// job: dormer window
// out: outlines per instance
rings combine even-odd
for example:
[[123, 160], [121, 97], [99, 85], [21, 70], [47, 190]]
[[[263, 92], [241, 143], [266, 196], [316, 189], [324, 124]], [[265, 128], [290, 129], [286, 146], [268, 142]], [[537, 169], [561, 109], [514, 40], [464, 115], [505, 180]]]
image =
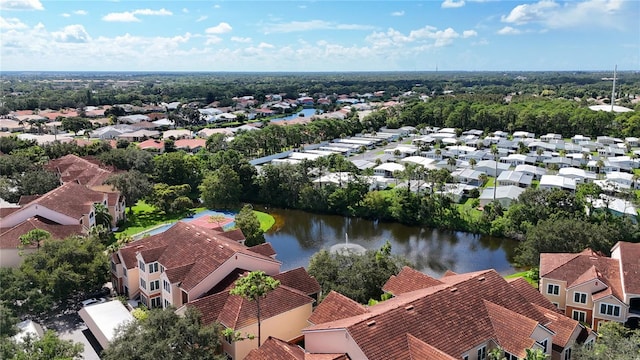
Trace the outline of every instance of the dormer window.
[[154, 262], [149, 264], [149, 273], [153, 273], [158, 272], [158, 270], [159, 264], [156, 262]]
[[139, 267], [140, 271], [145, 272], [145, 263], [141, 260], [139, 260]]

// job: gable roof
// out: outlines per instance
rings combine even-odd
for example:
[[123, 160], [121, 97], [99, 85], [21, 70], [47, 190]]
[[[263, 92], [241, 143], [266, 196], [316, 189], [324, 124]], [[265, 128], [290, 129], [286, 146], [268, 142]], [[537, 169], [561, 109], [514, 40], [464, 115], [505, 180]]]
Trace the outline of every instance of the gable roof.
[[442, 282], [410, 267], [404, 266], [397, 275], [392, 275], [382, 287], [383, 291], [396, 295], [436, 285], [442, 284]]
[[[187, 304], [187, 306], [192, 306], [199, 310], [202, 314], [202, 322], [206, 325], [216, 322], [220, 322], [224, 326], [235, 330], [243, 328], [252, 324], [257, 323], [257, 312], [256, 303], [237, 295], [231, 295], [229, 290], [197, 299]], [[262, 321], [313, 302], [312, 298], [296, 290], [283, 285], [280, 285], [260, 300], [261, 318]]]
[[598, 279], [609, 287], [599, 294], [599, 297], [605, 296], [611, 294], [620, 300], [624, 299], [619, 264], [618, 260], [610, 258], [595, 252], [590, 249], [586, 249], [578, 254], [554, 253], [542, 253], [540, 259], [540, 276], [545, 278], [562, 281], [566, 281], [567, 287], [577, 286], [588, 281]]
[[94, 203], [99, 203], [103, 202], [106, 196], [104, 193], [92, 190], [83, 185], [74, 182], [70, 182], [64, 184], [53, 190], [24, 205], [23, 209], [32, 205], [40, 205], [49, 209], [76, 219], [82, 218], [82, 216], [91, 212]]
[[519, 278], [507, 279], [508, 283], [519, 293], [531, 303], [538, 306], [554, 312], [559, 312], [556, 306], [551, 303], [544, 295], [532, 286], [522, 277], [517, 277]]
[[620, 254], [620, 261], [622, 269], [622, 277], [624, 289], [627, 294], [640, 294], [640, 260], [640, 244], [619, 241], [616, 245], [615, 244], [613, 249], [619, 248]]
[[366, 307], [343, 295], [332, 290], [316, 308], [308, 320], [311, 324], [320, 324], [367, 313], [368, 311]]
[[61, 183], [76, 182], [83, 185], [92, 186], [101, 185], [110, 176], [114, 173], [115, 169], [103, 165], [98, 161], [80, 157], [73, 154], [69, 154], [57, 159], [51, 160], [45, 165], [45, 169], [57, 172], [60, 176]]
[[345, 354], [313, 354], [305, 353], [304, 349], [296, 345], [290, 344], [282, 340], [270, 336], [258, 349], [252, 349], [244, 359], [247, 360], [271, 360], [275, 359], [284, 360], [349, 360]]
[[407, 334], [407, 339], [410, 357], [412, 359], [418, 359], [441, 360], [456, 360], [458, 359], [449, 355], [426, 343], [415, 337], [410, 334]]
[[252, 257], [256, 257], [271, 262], [278, 262], [272, 258], [252, 251], [242, 244], [228, 238], [222, 233], [214, 230], [208, 229], [189, 223], [179, 221], [166, 231], [132, 242], [119, 250], [126, 267], [130, 269], [136, 266], [136, 253], [140, 253], [146, 263], [157, 261], [165, 267], [167, 276], [172, 283], [181, 282], [180, 287], [188, 292], [226, 261], [237, 254], [244, 254]]
[[304, 267], [300, 267], [295, 269], [290, 270], [274, 275], [273, 278], [280, 281], [281, 284], [298, 290], [307, 295], [317, 294], [321, 291], [321, 287], [315, 278], [308, 274], [308, 273]]
[[[503, 343], [516, 354], [522, 353], [527, 345], [532, 345], [530, 336], [534, 326], [548, 322], [544, 315], [534, 308], [529, 301], [517, 292], [494, 269], [465, 274], [451, 275], [440, 279], [441, 284], [414, 291], [401, 294], [391, 299], [366, 308], [366, 312], [345, 318], [323, 323], [317, 323], [311, 320], [316, 314], [309, 319], [314, 325], [302, 331], [306, 336], [316, 331], [335, 329], [345, 329], [368, 359], [410, 359], [410, 352], [405, 335], [409, 334], [452, 357], [460, 358], [463, 353], [489, 340]], [[509, 339], [504, 337], [518, 333], [519, 339]], [[321, 309], [322, 303], [316, 309]]]
[[83, 225], [60, 225], [42, 220], [42, 219], [36, 217], [27, 219], [27, 220], [11, 228], [0, 228], [0, 249], [17, 249], [21, 244], [19, 237], [34, 229], [41, 229], [50, 233], [52, 239], [63, 239], [75, 234], [82, 234], [83, 229]]
[[548, 318], [549, 322], [545, 326], [555, 333], [552, 343], [554, 350], [560, 352], [566, 348], [573, 333], [577, 328], [583, 329], [579, 323], [579, 322], [568, 317], [560, 314], [552, 310], [534, 304], [535, 307]]

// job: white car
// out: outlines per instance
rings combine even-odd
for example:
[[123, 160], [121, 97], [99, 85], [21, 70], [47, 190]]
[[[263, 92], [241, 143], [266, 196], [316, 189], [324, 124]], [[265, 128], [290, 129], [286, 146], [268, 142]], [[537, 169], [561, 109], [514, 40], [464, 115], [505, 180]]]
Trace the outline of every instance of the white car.
[[104, 298], [92, 298], [82, 301], [82, 305], [85, 306], [93, 305], [96, 304], [103, 303], [107, 300]]

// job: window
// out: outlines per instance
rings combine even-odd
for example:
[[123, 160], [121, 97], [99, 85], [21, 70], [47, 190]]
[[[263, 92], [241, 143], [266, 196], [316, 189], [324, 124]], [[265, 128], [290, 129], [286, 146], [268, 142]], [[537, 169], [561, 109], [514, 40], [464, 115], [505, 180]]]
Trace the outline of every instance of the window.
[[154, 308], [161, 307], [162, 302], [160, 301], [162, 300], [161, 297], [154, 297], [156, 298], [151, 298], [151, 308]]
[[586, 322], [586, 312], [575, 310], [573, 310], [572, 313], [572, 318], [577, 321], [582, 322]]
[[537, 343], [544, 349], [542, 349], [545, 354], [547, 351], [548, 339], [544, 339], [543, 341]]
[[620, 316], [620, 307], [616, 305], [614, 305], [602, 303], [600, 306], [600, 313], [604, 315], [608, 315], [618, 317]]
[[553, 305], [557, 308], [559, 308], [559, 303], [555, 302], [552, 302], [552, 306]]
[[127, 277], [127, 269], [124, 265], [123, 267], [123, 276], [126, 277]]
[[463, 355], [463, 360], [469, 360], [469, 355], [465, 355], [464, 357]]
[[548, 294], [557, 295], [559, 295], [559, 285], [552, 284], [548, 284], [547, 291]]
[[164, 273], [165, 269], [165, 267], [161, 265], [160, 266], [160, 272], [163, 273]]
[[114, 261], [111, 261], [111, 268], [112, 272], [116, 272], [116, 265]]
[[158, 272], [158, 263], [156, 262], [154, 262], [149, 264], [149, 273], [153, 273]]
[[170, 304], [168, 300], [165, 299], [164, 302], [164, 308], [166, 308], [170, 307], [171, 304]]
[[141, 294], [140, 298], [142, 303], [146, 306], [148, 306], [148, 302], [147, 297]]
[[567, 348], [566, 350], [565, 348], [564, 359], [565, 360], [569, 360], [571, 359], [571, 355], [572, 351], [571, 348]]
[[478, 360], [484, 360], [486, 357], [486, 346], [483, 346], [477, 350], [477, 356]]
[[574, 302], [577, 303], [586, 304], [587, 302], [587, 295], [586, 293], [576, 292], [574, 294]]
[[141, 288], [146, 290], [146, 282], [145, 280], [141, 278], [140, 280], [140, 284]]
[[163, 281], [163, 287], [166, 292], [171, 293], [171, 285], [168, 281], [164, 280]]
[[155, 280], [150, 282], [150, 290], [152, 291], [159, 290], [159, 280]]
[[141, 260], [139, 260], [139, 267], [142, 272], [145, 272], [145, 265], [143, 261]]
[[518, 360], [517, 356], [511, 354], [505, 351], [504, 354], [504, 359], [509, 360]]

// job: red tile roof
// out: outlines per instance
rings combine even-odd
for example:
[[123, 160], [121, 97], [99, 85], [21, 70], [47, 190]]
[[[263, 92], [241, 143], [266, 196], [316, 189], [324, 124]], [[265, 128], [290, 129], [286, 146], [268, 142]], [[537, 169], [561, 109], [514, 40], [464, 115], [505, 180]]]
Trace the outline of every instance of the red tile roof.
[[549, 300], [536, 289], [532, 286], [522, 277], [517, 277], [519, 278], [507, 279], [508, 283], [521, 295], [525, 298], [531, 303], [536, 305], [547, 309], [554, 312], [559, 312], [556, 306], [552, 304]]
[[441, 360], [459, 360], [451, 356], [418, 339], [410, 334], [407, 334], [408, 347], [410, 356], [410, 359], [418, 359]]
[[552, 310], [534, 304], [537, 310], [544, 314], [548, 318], [549, 322], [545, 326], [555, 333], [552, 343], [555, 349], [562, 351], [566, 348], [572, 335], [577, 328], [583, 329], [582, 328], [578, 321], [572, 319], [566, 316], [564, 316]]
[[483, 301], [494, 332], [496, 341], [499, 346], [506, 351], [520, 358], [525, 358], [526, 354], [525, 349], [529, 349], [535, 344], [535, 340], [530, 337], [539, 324], [537, 321], [486, 300]]
[[7, 249], [16, 249], [21, 243], [19, 237], [34, 229], [41, 229], [50, 233], [52, 238], [57, 240], [64, 239], [72, 235], [80, 235], [83, 231], [83, 225], [60, 225], [42, 220], [38, 218], [30, 218], [25, 221], [11, 228], [0, 228], [0, 248]]
[[[192, 306], [199, 310], [202, 315], [202, 320], [205, 325], [215, 322], [219, 322], [226, 327], [236, 330], [240, 329], [257, 322], [257, 311], [256, 302], [248, 300], [240, 296], [230, 294], [228, 290], [212, 295], [203, 297], [188, 303], [187, 306]], [[312, 298], [296, 290], [283, 285], [280, 285], [260, 300], [261, 317], [262, 321], [313, 302]]]
[[115, 168], [104, 166], [97, 161], [84, 158], [71, 154], [52, 160], [44, 168], [48, 170], [57, 172], [60, 176], [61, 183], [76, 182], [83, 185], [92, 186], [102, 185], [105, 180], [115, 172]]
[[316, 308], [308, 320], [311, 324], [321, 324], [347, 318], [353, 316], [364, 314], [368, 312], [367, 308], [351, 299], [332, 290]]
[[137, 252], [141, 252], [145, 262], [152, 261], [157, 261], [165, 267], [167, 275], [172, 283], [181, 282], [181, 288], [188, 291], [201, 282], [206, 277], [226, 261], [239, 253], [273, 262], [278, 262], [270, 257], [253, 252], [245, 246], [227, 237], [222, 233], [185, 222], [180, 221], [164, 232], [141, 239], [128, 244], [119, 250], [124, 262], [129, 269], [137, 266], [135, 258]]
[[137, 146], [141, 149], [156, 149], [160, 150], [164, 149], [164, 142], [153, 139], [149, 139], [139, 143]]
[[206, 140], [204, 139], [179, 139], [175, 141], [175, 147], [179, 149], [183, 148], [194, 149], [202, 148], [206, 146]]
[[[345, 329], [369, 359], [411, 359], [406, 337], [407, 333], [452, 357], [460, 358], [464, 352], [490, 340], [504, 342], [504, 346], [512, 348], [511, 352], [519, 354], [524, 351], [524, 344], [531, 344], [530, 333], [520, 339], [510, 339], [503, 337], [511, 331], [520, 335], [525, 333], [532, 324], [544, 324], [549, 320], [493, 270], [488, 270], [467, 274], [453, 275], [440, 279], [444, 284], [431, 286], [427, 288], [401, 294], [391, 299], [367, 308], [367, 312], [345, 318], [323, 323], [311, 321], [316, 316], [315, 311], [309, 321], [316, 324], [302, 331], [308, 336], [313, 332], [331, 329]], [[526, 325], [526, 329], [522, 328], [511, 329], [521, 323]], [[316, 311], [320, 311], [324, 302], [317, 307]], [[509, 324], [510, 320], [519, 324]]]
[[442, 284], [442, 282], [405, 265], [400, 272], [396, 275], [391, 276], [387, 282], [383, 285], [382, 290], [389, 293], [396, 295], [421, 289], [431, 286]]
[[243, 359], [248, 360], [330, 360], [348, 360], [345, 354], [313, 354], [305, 353], [304, 349], [296, 345], [294, 345], [273, 337], [269, 337], [258, 349], [254, 349]]
[[102, 202], [106, 199], [106, 194], [92, 190], [83, 185], [72, 182], [63, 185], [24, 205], [24, 208], [34, 205], [38, 205], [43, 206], [49, 209], [76, 219], [80, 219], [83, 216], [90, 213], [93, 208], [94, 203]]
[[266, 243], [261, 244], [250, 247], [251, 250], [255, 252], [266, 256], [271, 256], [269, 257], [276, 255], [276, 251], [275, 251], [270, 243], [266, 242]]
[[623, 292], [620, 273], [619, 261], [594, 252], [589, 249], [577, 254], [555, 253], [545, 253], [541, 254], [540, 276], [546, 278], [567, 282], [567, 288], [579, 285], [587, 281], [598, 279], [607, 285], [610, 289], [611, 293], [620, 300], [624, 300]]
[[[312, 295], [320, 293], [321, 289], [320, 285], [314, 277], [310, 276], [304, 267], [300, 267], [298, 268], [283, 272], [273, 276], [277, 280], [281, 281], [281, 284], [298, 290], [307, 295]], [[252, 250], [254, 248], [249, 248]]]
[[624, 287], [626, 293], [636, 294], [640, 294], [640, 244], [636, 243], [622, 242], [618, 242], [613, 248], [619, 247], [620, 251], [620, 258], [621, 266], [623, 270], [622, 274]]

